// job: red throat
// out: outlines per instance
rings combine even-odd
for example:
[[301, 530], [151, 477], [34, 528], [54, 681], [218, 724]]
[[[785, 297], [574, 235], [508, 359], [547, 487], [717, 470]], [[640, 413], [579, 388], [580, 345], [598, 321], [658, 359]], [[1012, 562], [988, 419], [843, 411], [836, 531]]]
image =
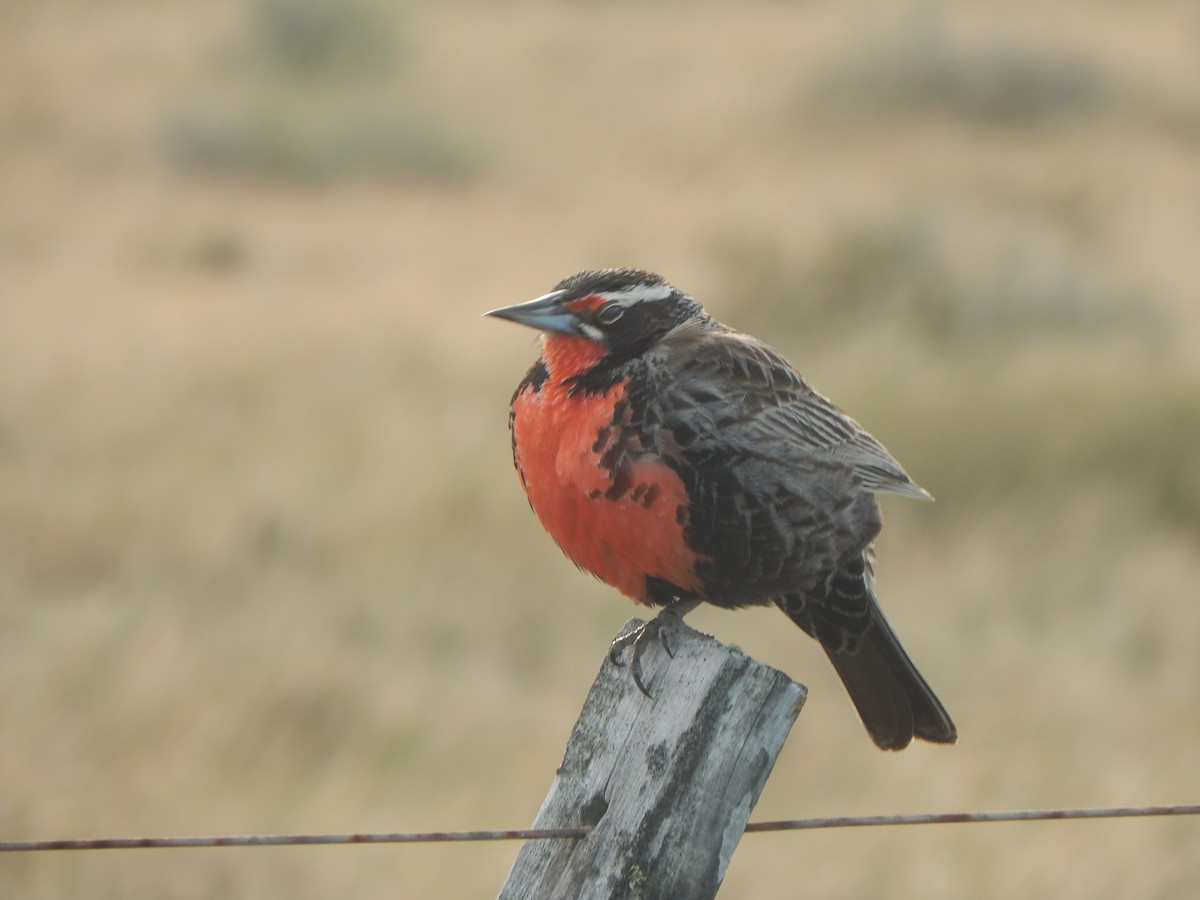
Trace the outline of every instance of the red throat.
[[583, 372], [590, 368], [602, 358], [606, 351], [603, 346], [585, 337], [550, 333], [543, 333], [541, 338], [543, 359], [550, 374], [550, 379], [556, 383], [572, 375]]

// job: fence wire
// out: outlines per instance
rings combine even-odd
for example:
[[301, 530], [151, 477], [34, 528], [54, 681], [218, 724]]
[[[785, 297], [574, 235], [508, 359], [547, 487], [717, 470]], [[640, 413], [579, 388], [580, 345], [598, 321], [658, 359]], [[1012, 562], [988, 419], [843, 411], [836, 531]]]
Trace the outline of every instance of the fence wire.
[[[275, 846], [344, 845], [578, 839], [586, 837], [592, 829], [588, 827], [570, 828], [454, 831], [292, 834], [190, 837], [73, 839], [0, 841], [0, 852], [154, 849]], [[758, 822], [747, 825], [745, 833], [757, 833], [855, 827], [1103, 819], [1200, 815], [1200, 804], [1158, 806], [1066, 808], [982, 812], [932, 813], [829, 817]]]

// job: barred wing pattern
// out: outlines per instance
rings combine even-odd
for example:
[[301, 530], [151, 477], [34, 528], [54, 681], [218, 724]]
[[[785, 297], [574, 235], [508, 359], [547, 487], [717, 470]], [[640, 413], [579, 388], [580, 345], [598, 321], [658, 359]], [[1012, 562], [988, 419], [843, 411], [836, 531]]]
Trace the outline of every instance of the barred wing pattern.
[[822, 645], [877, 745], [893, 750], [906, 746], [914, 735], [936, 742], [954, 742], [957, 733], [947, 713], [906, 654], [877, 603], [871, 568], [871, 544], [882, 526], [875, 492], [886, 491], [931, 500], [875, 438], [816, 391], [777, 353], [761, 343], [709, 320], [685, 325], [659, 345], [665, 364], [652, 370], [672, 372], [669, 382], [646, 386], [643, 429], [658, 436], [656, 449], [684, 477], [690, 499], [687, 538], [703, 561], [698, 566], [710, 602], [724, 606], [773, 603]]

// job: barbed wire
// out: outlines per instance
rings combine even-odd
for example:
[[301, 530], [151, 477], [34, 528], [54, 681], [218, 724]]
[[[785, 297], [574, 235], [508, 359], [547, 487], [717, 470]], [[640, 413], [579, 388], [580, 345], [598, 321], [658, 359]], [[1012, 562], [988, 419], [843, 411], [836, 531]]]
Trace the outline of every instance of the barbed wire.
[[[453, 831], [298, 834], [157, 838], [115, 838], [0, 841], [0, 852], [237, 847], [421, 843], [572, 839], [586, 838], [592, 827], [572, 828]], [[1157, 806], [1066, 808], [979, 812], [901, 814], [831, 817], [757, 822], [747, 825], [745, 833], [757, 833], [853, 827], [983, 823], [1180, 816], [1200, 815], [1200, 804]]]
[[747, 833], [794, 830], [905, 825], [988, 823], [1023, 821], [1041, 821], [1200, 815], [1200, 804], [1187, 805], [1040, 809], [987, 812], [933, 813], [834, 817], [750, 823], [745, 829]]

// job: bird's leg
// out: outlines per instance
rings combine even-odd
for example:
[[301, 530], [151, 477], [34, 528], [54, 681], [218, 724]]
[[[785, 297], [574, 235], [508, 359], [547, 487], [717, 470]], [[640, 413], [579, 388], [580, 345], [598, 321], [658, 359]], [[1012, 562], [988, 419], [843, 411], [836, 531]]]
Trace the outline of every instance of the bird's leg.
[[700, 598], [678, 598], [662, 608], [657, 615], [637, 628], [615, 639], [610, 646], [609, 658], [616, 665], [622, 665], [619, 656], [626, 647], [632, 647], [630, 662], [630, 670], [634, 683], [647, 698], [652, 696], [642, 680], [641, 658], [652, 641], [657, 640], [670, 657], [675, 657], [667, 636], [669, 629], [683, 623], [683, 617], [701, 603]]

